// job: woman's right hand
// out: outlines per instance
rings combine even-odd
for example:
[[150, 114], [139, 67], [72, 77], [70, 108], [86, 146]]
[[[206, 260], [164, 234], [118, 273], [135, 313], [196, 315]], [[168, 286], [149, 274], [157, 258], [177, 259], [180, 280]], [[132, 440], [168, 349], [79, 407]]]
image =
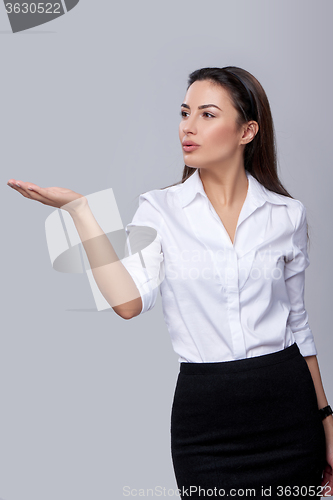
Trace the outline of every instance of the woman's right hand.
[[70, 213], [74, 213], [87, 205], [87, 200], [84, 196], [69, 189], [56, 187], [43, 188], [30, 182], [25, 182], [13, 179], [11, 179], [6, 183], [8, 185], [23, 195], [24, 197], [29, 198], [44, 204], [58, 208], [62, 208]]

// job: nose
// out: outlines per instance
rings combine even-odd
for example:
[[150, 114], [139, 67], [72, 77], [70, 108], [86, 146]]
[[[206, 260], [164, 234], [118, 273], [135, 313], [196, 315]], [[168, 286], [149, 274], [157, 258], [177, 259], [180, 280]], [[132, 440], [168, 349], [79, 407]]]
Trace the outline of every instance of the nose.
[[188, 133], [196, 134], [196, 132], [197, 132], [195, 123], [194, 118], [188, 117], [183, 121], [181, 123], [181, 129], [185, 135], [190, 134]]

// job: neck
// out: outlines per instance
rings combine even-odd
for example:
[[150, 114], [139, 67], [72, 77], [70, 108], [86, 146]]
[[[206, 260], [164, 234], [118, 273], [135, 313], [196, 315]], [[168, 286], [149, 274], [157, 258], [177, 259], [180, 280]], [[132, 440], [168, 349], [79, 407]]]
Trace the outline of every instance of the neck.
[[222, 207], [230, 207], [242, 202], [246, 196], [248, 189], [248, 181], [244, 166], [237, 169], [222, 171], [224, 170], [212, 171], [205, 169], [199, 169], [199, 175], [206, 193], [211, 202], [219, 205]]

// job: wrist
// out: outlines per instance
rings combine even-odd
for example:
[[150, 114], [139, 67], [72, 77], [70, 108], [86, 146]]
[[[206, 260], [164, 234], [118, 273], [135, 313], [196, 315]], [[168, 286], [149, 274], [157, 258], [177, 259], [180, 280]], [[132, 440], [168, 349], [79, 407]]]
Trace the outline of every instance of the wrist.
[[67, 204], [63, 207], [62, 208], [68, 212], [72, 217], [73, 219], [79, 217], [80, 217], [89, 209], [88, 200], [83, 196]]
[[324, 432], [325, 434], [326, 446], [328, 447], [332, 447], [333, 445], [333, 416], [331, 415], [322, 420]]
[[333, 411], [330, 405], [327, 404], [327, 400], [326, 403], [326, 404], [320, 408], [319, 409], [320, 414], [322, 419], [324, 419], [333, 414]]
[[322, 422], [326, 433], [332, 436], [333, 436], [333, 416], [331, 406], [327, 405], [324, 407], [319, 409], [322, 418]]
[[324, 425], [331, 426], [333, 426], [333, 415], [328, 415], [330, 416], [325, 417], [322, 421]]

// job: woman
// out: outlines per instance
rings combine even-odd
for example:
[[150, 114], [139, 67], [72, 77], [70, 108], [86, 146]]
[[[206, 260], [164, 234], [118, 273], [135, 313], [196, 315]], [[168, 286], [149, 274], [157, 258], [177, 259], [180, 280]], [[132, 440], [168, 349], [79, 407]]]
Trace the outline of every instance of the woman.
[[268, 100], [260, 83], [248, 71], [235, 67], [199, 69], [191, 74], [181, 113], [179, 134], [186, 166], [181, 183], [141, 194], [137, 212], [126, 230], [142, 225], [155, 229], [157, 236], [144, 255], [145, 267], [141, 268], [130, 259], [120, 262], [111, 245], [92, 215], [85, 197], [70, 190], [59, 188], [41, 188], [32, 183], [12, 180], [7, 183], [27, 197], [66, 210], [71, 214], [85, 249], [98, 286], [117, 314], [129, 319], [150, 310], [155, 304], [162, 269], [166, 272], [161, 284], [163, 311], [175, 352], [179, 354], [180, 368], [171, 413], [171, 443], [173, 464], [181, 498], [200, 498], [204, 496], [268, 496], [272, 498], [309, 497], [333, 494], [333, 417], [324, 392], [316, 357], [317, 353], [304, 304], [305, 269], [308, 265], [306, 211], [304, 205], [289, 194], [278, 179], [273, 124]]

